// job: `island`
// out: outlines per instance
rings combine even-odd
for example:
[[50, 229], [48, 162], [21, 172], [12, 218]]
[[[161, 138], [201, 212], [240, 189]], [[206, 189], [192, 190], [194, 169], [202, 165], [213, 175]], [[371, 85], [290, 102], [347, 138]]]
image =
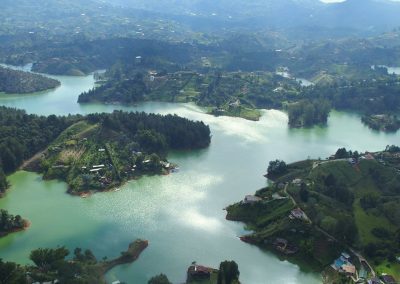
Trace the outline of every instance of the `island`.
[[277, 253], [281, 257], [296, 263], [309, 270], [323, 272], [323, 276], [336, 283], [346, 283], [350, 279], [357, 281], [390, 275], [399, 281], [400, 231], [400, 148], [396, 146], [388, 146], [384, 151], [363, 153], [348, 151], [343, 147], [327, 160], [306, 160], [290, 164], [277, 160], [270, 163], [266, 176], [275, 182], [272, 185], [257, 191], [255, 195], [248, 195], [240, 202], [226, 208], [228, 220], [244, 222], [253, 233], [240, 237], [244, 241]]
[[400, 130], [400, 119], [398, 119], [396, 115], [382, 114], [378, 115], [366, 115], [362, 117], [362, 122], [372, 129], [380, 131], [391, 132], [396, 132], [399, 128]]
[[78, 120], [59, 135], [49, 146], [45, 151], [25, 165], [23, 169], [42, 172], [44, 179], [58, 179], [67, 182], [69, 188], [68, 193], [85, 196], [94, 191], [103, 191], [111, 189], [116, 189], [128, 180], [135, 179], [145, 175], [167, 174], [176, 170], [177, 166], [167, 160], [168, 150], [182, 150], [201, 149], [209, 146], [211, 137], [209, 127], [201, 122], [193, 122], [175, 115], [164, 116], [144, 113], [127, 113], [120, 111], [116, 111], [111, 114], [91, 114]]
[[11, 233], [21, 231], [29, 227], [29, 223], [26, 219], [25, 221], [20, 215], [13, 216], [15, 215], [9, 214], [8, 210], [0, 209], [0, 238], [6, 236]]
[[127, 251], [121, 253], [121, 256], [108, 260], [105, 256], [102, 261], [97, 260], [93, 253], [89, 250], [84, 251], [80, 248], [75, 249], [72, 259], [67, 258], [71, 252], [66, 248], [60, 247], [53, 249], [41, 248], [31, 251], [30, 258], [34, 265], [30, 265], [22, 266], [12, 262], [5, 262], [0, 259], [0, 281], [3, 283], [35, 283], [39, 282], [54, 283], [106, 283], [104, 276], [107, 272], [115, 266], [134, 262], [138, 259], [140, 255], [148, 246], [148, 241], [138, 239], [130, 244]]
[[53, 89], [59, 86], [60, 82], [54, 79], [49, 78], [42, 75], [37, 74], [29, 72], [14, 70], [0, 66], [0, 93], [3, 92], [7, 94], [24, 94], [31, 93]]

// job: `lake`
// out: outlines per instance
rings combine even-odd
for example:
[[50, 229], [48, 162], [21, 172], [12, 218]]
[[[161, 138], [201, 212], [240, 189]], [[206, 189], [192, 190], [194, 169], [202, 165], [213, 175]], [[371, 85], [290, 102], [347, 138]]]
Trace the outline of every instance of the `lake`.
[[28, 257], [31, 250], [40, 247], [53, 247], [64, 244], [71, 250], [76, 247], [90, 248], [98, 258], [118, 256], [134, 238], [143, 238], [149, 240], [150, 244], [136, 263], [117, 267], [107, 274], [108, 281], [120, 280], [129, 283], [146, 283], [150, 277], [163, 272], [175, 283], [181, 283], [185, 280], [187, 267], [194, 261], [204, 265], [217, 267], [222, 260], [235, 260], [239, 265], [241, 282], [254, 284], [277, 283], [309, 284], [320, 283], [321, 279], [318, 274], [301, 270], [298, 266], [278, 259], [275, 255], [240, 241], [238, 237], [245, 233], [243, 224], [226, 221], [224, 208], [267, 184], [267, 180], [263, 177], [269, 161], [278, 158], [291, 162], [309, 157], [324, 158], [335, 152], [340, 147], [362, 151], [382, 150], [388, 144], [398, 144], [400, 135], [374, 132], [362, 124], [359, 115], [333, 111], [326, 127], [315, 127], [308, 129], [289, 129], [287, 114], [276, 110], [266, 110], [258, 123], [238, 118], [209, 116], [200, 108], [191, 104], [144, 103], [134, 107], [123, 107], [97, 104], [81, 105], [76, 103], [79, 93], [94, 87], [93, 76], [77, 77], [51, 76], [61, 81], [61, 86], [55, 90], [29, 95], [0, 95], [0, 105], [26, 109], [28, 113], [61, 115], [75, 113], [109, 112], [116, 109], [151, 112], [163, 114], [173, 113], [192, 119], [201, 120], [210, 125], [212, 132], [212, 143], [208, 149], [189, 152], [174, 152], [169, 155], [169, 160], [179, 165], [180, 172], [166, 176], [147, 177], [128, 183], [117, 192], [98, 193], [88, 198], [73, 197], [66, 194], [66, 184], [58, 181], [43, 181], [40, 175], [21, 171], [9, 177], [11, 187], [5, 198], [0, 199], [0, 208], [4, 208], [15, 214], [20, 214], [32, 223], [29, 229], [0, 239], [0, 258], [21, 263], [29, 263]]

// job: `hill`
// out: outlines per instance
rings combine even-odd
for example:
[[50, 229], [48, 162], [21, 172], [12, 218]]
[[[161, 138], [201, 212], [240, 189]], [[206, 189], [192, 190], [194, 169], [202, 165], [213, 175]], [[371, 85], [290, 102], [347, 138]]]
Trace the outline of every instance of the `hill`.
[[26, 72], [14, 70], [8, 68], [4, 68], [0, 66], [0, 92], [15, 94], [31, 93], [36, 92], [42, 91], [55, 88], [59, 86], [60, 82], [56, 80], [37, 74]]
[[207, 147], [210, 142], [210, 129], [201, 122], [194, 122], [172, 115], [165, 116], [141, 113], [131, 113], [115, 112], [111, 114], [92, 114], [80, 120], [64, 131], [47, 149], [41, 156], [26, 166], [27, 169], [43, 172], [45, 179], [58, 179], [66, 181], [69, 186], [69, 192], [73, 194], [80, 194], [92, 191], [102, 191], [114, 188], [131, 179], [135, 179], [145, 174], [167, 174], [174, 170], [176, 166], [168, 162], [166, 158], [169, 150], [182, 150], [197, 149]]
[[[243, 237], [243, 240], [265, 248], [276, 250], [286, 255], [295, 255], [288, 258], [293, 261], [301, 263], [307, 262], [312, 269], [321, 271], [332, 263], [343, 250], [352, 251], [353, 261], [359, 271], [366, 266], [361, 262], [363, 254], [374, 270], [369, 270], [370, 275], [386, 272], [399, 278], [399, 265], [396, 259], [400, 254], [400, 210], [400, 148], [392, 146], [381, 152], [361, 154], [340, 149], [330, 160], [308, 160], [291, 164], [271, 162], [268, 174], [275, 182], [272, 186], [259, 190], [255, 196], [227, 208], [227, 219], [245, 222], [248, 228], [255, 232], [251, 235]], [[281, 242], [287, 242], [284, 247]]]

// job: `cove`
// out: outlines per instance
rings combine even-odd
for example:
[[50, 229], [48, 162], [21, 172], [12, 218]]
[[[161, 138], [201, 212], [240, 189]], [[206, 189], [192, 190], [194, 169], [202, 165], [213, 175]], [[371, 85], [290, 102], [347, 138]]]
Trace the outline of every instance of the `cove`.
[[123, 107], [112, 105], [80, 105], [75, 102], [80, 92], [94, 86], [93, 76], [79, 77], [56, 77], [62, 84], [58, 89], [40, 94], [18, 96], [12, 95], [0, 96], [0, 104], [8, 106], [26, 109], [28, 113], [49, 114], [87, 113], [109, 111], [116, 109], [162, 113], [175, 113], [190, 119], [201, 120], [210, 125], [213, 137], [211, 145], [208, 149], [192, 152], [174, 152], [169, 155], [169, 160], [180, 165], [180, 172], [166, 176], [147, 177], [128, 183], [117, 192], [100, 193], [84, 199], [66, 195], [66, 184], [58, 181], [43, 181], [40, 175], [20, 171], [9, 177], [11, 187], [5, 198], [0, 199], [0, 208], [4, 208], [15, 214], [20, 214], [33, 223], [29, 229], [0, 239], [0, 258], [29, 264], [28, 258], [30, 250], [40, 247], [53, 247], [64, 244], [71, 249], [76, 247], [91, 248], [98, 258], [118, 256], [134, 238], [143, 238], [150, 241], [149, 247], [134, 264], [115, 268], [106, 276], [110, 282], [117, 279], [130, 283], [146, 283], [150, 277], [161, 272], [167, 274], [172, 282], [177, 283], [184, 281], [187, 267], [192, 261], [211, 266], [217, 266], [222, 259], [234, 260], [239, 264], [241, 283], [320, 283], [322, 278], [318, 274], [301, 270], [298, 266], [279, 259], [274, 255], [242, 242], [237, 237], [245, 233], [242, 223], [226, 222], [224, 208], [267, 184], [267, 180], [263, 177], [269, 161], [278, 158], [291, 162], [309, 157], [327, 157], [341, 147], [359, 151], [384, 149], [386, 145], [398, 143], [400, 135], [374, 132], [361, 124], [358, 114], [332, 112], [327, 127], [315, 127], [308, 129], [288, 129], [287, 124], [287, 114], [274, 110], [264, 111], [259, 123], [231, 117], [214, 117], [206, 114], [199, 108], [190, 104], [144, 103], [134, 107]]

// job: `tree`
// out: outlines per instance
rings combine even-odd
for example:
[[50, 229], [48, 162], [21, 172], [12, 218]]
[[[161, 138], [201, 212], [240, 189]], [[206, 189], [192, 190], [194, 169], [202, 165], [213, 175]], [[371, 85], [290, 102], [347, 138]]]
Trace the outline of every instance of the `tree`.
[[239, 276], [240, 274], [237, 263], [234, 261], [223, 261], [225, 262], [221, 262], [219, 269], [218, 276], [218, 284], [231, 284], [239, 280]]
[[280, 160], [276, 160], [274, 161], [270, 161], [267, 171], [268, 176], [275, 176], [280, 175], [286, 173], [287, 169], [287, 165], [284, 161]]
[[336, 153], [335, 156], [336, 159], [341, 159], [348, 158], [348, 153], [346, 149], [347, 148], [339, 148]]
[[48, 270], [53, 268], [58, 264], [56, 263], [65, 259], [65, 258], [69, 253], [68, 249], [64, 247], [59, 247], [61, 248], [53, 249], [44, 249], [40, 248], [31, 252], [30, 257], [30, 258], [38, 268], [40, 268], [44, 270]]
[[309, 193], [307, 189], [307, 187], [305, 183], [301, 183], [300, 192], [299, 191], [300, 198], [304, 203], [308, 202]]
[[0, 259], [0, 284], [6, 284], [13, 283], [17, 284], [21, 283], [26, 283], [24, 271], [16, 264], [11, 262], [5, 262], [4, 263], [2, 259]]
[[168, 279], [166, 275], [162, 274], [155, 276], [151, 278], [148, 282], [148, 284], [172, 284]]

